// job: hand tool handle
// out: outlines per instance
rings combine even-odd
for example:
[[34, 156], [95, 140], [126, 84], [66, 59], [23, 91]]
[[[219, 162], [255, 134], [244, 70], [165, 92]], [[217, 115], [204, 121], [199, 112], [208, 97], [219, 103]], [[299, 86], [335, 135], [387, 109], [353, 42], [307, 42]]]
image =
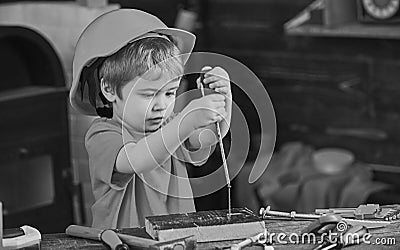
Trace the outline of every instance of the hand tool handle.
[[[96, 240], [101, 241], [101, 235], [103, 231], [99, 229], [88, 227], [76, 225], [70, 225], [66, 230], [66, 234], [77, 237]], [[161, 243], [159, 242], [154, 240], [123, 234], [117, 233], [118, 237], [125, 243], [131, 246], [134, 246], [147, 248], [153, 246], [158, 243]]]
[[73, 236], [89, 239], [98, 240], [103, 242], [107, 245], [113, 250], [119, 250], [117, 249], [126, 250], [130, 248], [120, 240], [118, 236], [114, 231], [110, 230], [104, 230], [88, 227], [76, 225], [70, 225], [66, 230], [66, 234]]
[[102, 241], [106, 244], [113, 250], [129, 250], [129, 249], [128, 245], [124, 244], [118, 236], [117, 233], [112, 230], [108, 229], [109, 230], [104, 230], [101, 235], [101, 237]]
[[89, 239], [101, 241], [101, 235], [103, 231], [104, 230], [94, 228], [76, 225], [69, 225], [66, 230], [66, 234], [72, 236]]

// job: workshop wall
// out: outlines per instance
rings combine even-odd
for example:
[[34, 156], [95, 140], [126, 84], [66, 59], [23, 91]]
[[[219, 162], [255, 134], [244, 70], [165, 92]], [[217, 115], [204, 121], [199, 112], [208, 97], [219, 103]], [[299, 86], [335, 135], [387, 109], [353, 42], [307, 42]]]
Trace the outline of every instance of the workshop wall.
[[[277, 149], [287, 142], [298, 140], [317, 148], [328, 147], [339, 147], [351, 150], [356, 155], [356, 159], [361, 162], [400, 166], [398, 125], [400, 115], [398, 102], [399, 56], [398, 41], [373, 37], [369, 38], [313, 37], [308, 36], [296, 37], [285, 34], [283, 24], [292, 18], [313, 1], [267, 0], [240, 1], [236, 0], [201, 0], [201, 15], [203, 26], [199, 40], [203, 50], [222, 53], [239, 60], [252, 69], [261, 80], [269, 93], [276, 112], [277, 124]], [[248, 122], [257, 119], [257, 114], [238, 89], [233, 87], [234, 100], [244, 109]], [[379, 171], [374, 174], [376, 179], [396, 186], [398, 175]], [[251, 132], [257, 134], [258, 127], [253, 125]]]

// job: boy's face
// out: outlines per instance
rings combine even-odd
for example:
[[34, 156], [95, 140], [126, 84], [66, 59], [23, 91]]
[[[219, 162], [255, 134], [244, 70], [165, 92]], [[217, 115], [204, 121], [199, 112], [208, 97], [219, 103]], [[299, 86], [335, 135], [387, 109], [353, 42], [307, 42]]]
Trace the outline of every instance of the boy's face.
[[176, 92], [179, 86], [180, 78], [176, 78], [172, 80], [168, 74], [155, 74], [152, 76], [143, 78], [137, 77], [121, 88], [122, 99], [117, 97], [116, 101], [113, 106], [114, 108], [112, 112], [122, 120], [127, 128], [140, 133], [147, 133], [154, 132], [159, 129], [163, 121], [170, 116], [173, 111], [176, 96]]

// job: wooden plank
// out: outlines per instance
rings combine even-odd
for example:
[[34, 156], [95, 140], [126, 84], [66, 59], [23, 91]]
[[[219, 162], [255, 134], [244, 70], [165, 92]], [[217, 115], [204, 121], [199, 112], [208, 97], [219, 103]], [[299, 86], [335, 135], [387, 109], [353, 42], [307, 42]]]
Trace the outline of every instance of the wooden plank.
[[155, 216], [147, 217], [145, 221], [146, 232], [153, 238], [161, 241], [168, 240], [194, 235], [198, 242], [219, 241], [224, 240], [243, 239], [264, 231], [265, 225], [263, 221], [250, 210], [245, 208], [232, 208], [232, 215], [229, 219], [227, 215], [228, 211], [226, 210], [203, 211], [192, 213]]

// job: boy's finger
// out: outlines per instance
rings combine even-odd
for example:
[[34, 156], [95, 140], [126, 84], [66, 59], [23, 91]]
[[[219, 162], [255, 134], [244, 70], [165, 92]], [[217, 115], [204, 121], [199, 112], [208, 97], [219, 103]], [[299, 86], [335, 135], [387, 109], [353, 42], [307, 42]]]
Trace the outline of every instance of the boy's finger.
[[227, 115], [226, 112], [224, 112], [220, 114], [220, 116], [222, 119], [220, 120], [224, 120], [225, 119]]
[[223, 116], [224, 116], [225, 112], [225, 107], [221, 107], [216, 110], [218, 115]]
[[212, 75], [205, 75], [205, 77], [203, 81], [205, 82], [203, 83], [209, 84], [207, 83], [212, 83], [217, 81], [221, 81], [222, 78], [218, 76]]
[[229, 88], [227, 87], [220, 87], [222, 88], [218, 88], [214, 89], [215, 91], [220, 93], [227, 94], [229, 92]]
[[213, 116], [214, 121], [220, 121], [221, 120], [221, 116], [217, 113], [214, 113]]
[[215, 67], [211, 70], [206, 73], [206, 75], [209, 74], [215, 75], [225, 79], [229, 79], [229, 75], [226, 70], [225, 70], [222, 68], [218, 66], [216, 67]]
[[201, 70], [203, 72], [204, 71], [208, 71], [212, 69], [212, 67], [208, 65], [204, 66], [203, 66]]
[[217, 116], [217, 121], [220, 122], [224, 120], [226, 115], [227, 114], [222, 114], [224, 113], [220, 114]]
[[209, 84], [210, 88], [225, 87], [229, 84], [227, 81], [223, 81], [220, 80], [213, 82]]
[[220, 122], [224, 119], [223, 118], [219, 116], [217, 116], [214, 123], [217, 122], [219, 123]]
[[221, 102], [215, 102], [214, 107], [215, 110], [220, 110], [218, 109], [224, 110], [225, 108], [225, 102], [223, 101], [219, 101]]
[[215, 76], [226, 79], [229, 79], [229, 76], [223, 72], [220, 72], [216, 71], [213, 69], [214, 70], [209, 70], [205, 72], [204, 73], [205, 77], [211, 76]]

